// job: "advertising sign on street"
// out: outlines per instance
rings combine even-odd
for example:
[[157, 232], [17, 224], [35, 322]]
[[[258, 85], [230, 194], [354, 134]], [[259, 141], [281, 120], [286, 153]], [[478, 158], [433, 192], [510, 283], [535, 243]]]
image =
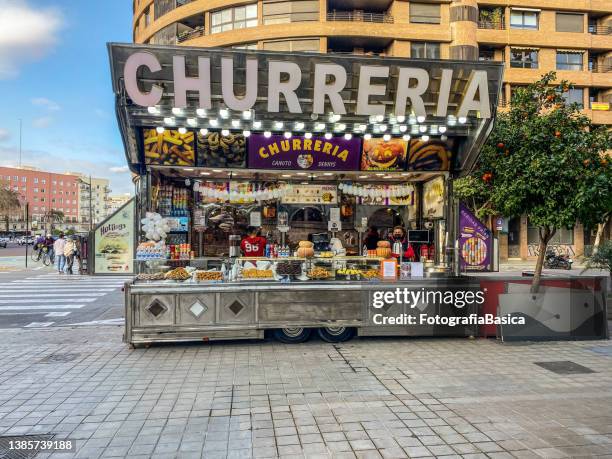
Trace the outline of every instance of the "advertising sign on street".
[[134, 272], [133, 261], [134, 256], [135, 204], [134, 198], [97, 227], [94, 234], [95, 266], [95, 274], [110, 274], [117, 273], [130, 274]]
[[471, 271], [489, 271], [490, 267], [492, 250], [492, 236], [490, 230], [466, 207], [460, 203], [459, 230], [459, 238], [460, 266], [462, 270]]
[[347, 140], [342, 137], [333, 137], [329, 140], [322, 137], [313, 137], [309, 139], [304, 137], [293, 137], [288, 139], [280, 135], [273, 135], [269, 137], [252, 134], [248, 141], [248, 167], [253, 169], [306, 170], [331, 170], [350, 171], [359, 169], [359, 165], [361, 142], [357, 137]]

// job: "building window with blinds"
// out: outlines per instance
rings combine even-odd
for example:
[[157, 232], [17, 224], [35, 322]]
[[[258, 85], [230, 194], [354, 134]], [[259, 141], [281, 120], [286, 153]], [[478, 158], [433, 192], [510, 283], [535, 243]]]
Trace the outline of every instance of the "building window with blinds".
[[416, 3], [410, 2], [409, 6], [410, 12], [410, 23], [423, 23], [440, 24], [440, 4], [424, 3]]
[[562, 96], [565, 101], [566, 105], [575, 104], [581, 109], [584, 108], [584, 92], [583, 88], [572, 88], [562, 94]]
[[584, 14], [556, 13], [556, 32], [567, 32], [584, 33]]
[[528, 11], [512, 9], [511, 13], [510, 24], [511, 28], [520, 29], [531, 29], [538, 30], [538, 23], [539, 13], [536, 11]]
[[510, 67], [515, 68], [519, 68], [538, 69], [538, 50], [532, 49], [522, 49], [512, 48], [510, 56]]
[[282, 51], [289, 52], [293, 51], [312, 52], [319, 52], [319, 39], [299, 39], [295, 40], [285, 40], [267, 41], [263, 42], [263, 49], [270, 51]]
[[411, 58], [415, 58], [440, 59], [440, 43], [424, 42], [412, 42], [411, 45]]
[[264, 0], [263, 7], [263, 23], [267, 25], [273, 24], [297, 22], [319, 21], [319, 0]]
[[578, 52], [567, 52], [557, 51], [556, 64], [557, 70], [561, 70], [582, 71], [583, 65], [583, 54]]
[[257, 3], [215, 11], [211, 15], [211, 33], [216, 33], [245, 28], [254, 27], [258, 25], [257, 10]]

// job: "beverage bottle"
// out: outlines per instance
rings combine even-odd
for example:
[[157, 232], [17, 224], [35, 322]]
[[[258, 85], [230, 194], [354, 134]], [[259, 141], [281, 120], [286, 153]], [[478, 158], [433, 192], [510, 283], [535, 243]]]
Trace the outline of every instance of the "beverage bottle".
[[270, 257], [270, 244], [268, 243], [266, 243], [264, 256], [266, 257]]

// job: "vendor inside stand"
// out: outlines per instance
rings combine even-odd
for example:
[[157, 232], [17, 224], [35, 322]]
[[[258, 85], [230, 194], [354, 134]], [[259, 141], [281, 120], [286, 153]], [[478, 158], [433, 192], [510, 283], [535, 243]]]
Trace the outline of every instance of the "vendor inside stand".
[[251, 226], [247, 228], [247, 236], [243, 238], [240, 245], [244, 257], [264, 257], [265, 253], [265, 249], [267, 242], [266, 238], [260, 235], [260, 231], [258, 227]]

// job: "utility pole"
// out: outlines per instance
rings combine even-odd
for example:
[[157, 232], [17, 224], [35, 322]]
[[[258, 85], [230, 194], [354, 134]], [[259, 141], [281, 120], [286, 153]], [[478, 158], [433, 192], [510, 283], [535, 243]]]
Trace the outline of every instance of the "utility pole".
[[22, 120], [20, 117], [19, 122], [19, 168], [23, 167], [22, 166]]
[[93, 210], [92, 189], [92, 178], [90, 173], [89, 178], [89, 204], [90, 204], [89, 208], [89, 212], [90, 216], [89, 215], [90, 221], [90, 233], [93, 229]]
[[29, 223], [29, 204], [27, 201], [25, 204], [25, 221], [26, 225], [25, 232], [25, 266], [27, 269], [28, 263], [28, 251]]

